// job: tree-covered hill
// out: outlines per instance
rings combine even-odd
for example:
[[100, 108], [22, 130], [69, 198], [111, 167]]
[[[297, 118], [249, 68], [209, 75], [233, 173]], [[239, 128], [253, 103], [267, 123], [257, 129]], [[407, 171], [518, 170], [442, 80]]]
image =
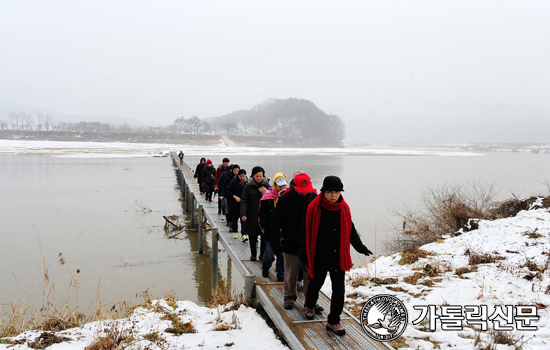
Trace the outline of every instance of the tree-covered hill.
[[270, 140], [277, 139], [286, 144], [302, 146], [312, 146], [341, 147], [345, 133], [345, 125], [341, 117], [328, 114], [321, 110], [312, 102], [304, 99], [289, 98], [287, 99], [269, 99], [255, 106], [249, 110], [240, 110], [218, 117], [214, 117], [205, 119], [216, 133], [232, 135], [241, 135], [270, 138]]

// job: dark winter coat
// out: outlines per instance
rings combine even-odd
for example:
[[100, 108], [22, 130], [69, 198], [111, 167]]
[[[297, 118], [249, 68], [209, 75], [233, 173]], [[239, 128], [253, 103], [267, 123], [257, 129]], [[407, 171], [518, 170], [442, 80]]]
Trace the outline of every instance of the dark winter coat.
[[217, 169], [215, 173], [215, 186], [219, 188], [219, 180], [220, 176], [228, 170], [228, 166], [224, 167], [223, 164], [220, 164]]
[[259, 235], [260, 232], [258, 220], [258, 211], [260, 200], [263, 195], [258, 188], [262, 187], [269, 188], [268, 180], [265, 177], [259, 184], [251, 177], [244, 187], [241, 199], [240, 216], [242, 217], [246, 216], [248, 220], [243, 221], [244, 229], [243, 234], [248, 235]]
[[229, 207], [229, 211], [230, 215], [237, 217], [240, 215], [240, 203], [236, 201], [233, 197], [234, 196], [241, 198], [243, 189], [247, 181], [247, 179], [241, 184], [238, 177], [234, 177], [234, 178], [228, 185], [225, 192], [225, 196], [228, 200]]
[[275, 199], [266, 199], [260, 201], [259, 212], [259, 220], [260, 230], [263, 237], [271, 242], [271, 221], [275, 207]]
[[216, 169], [212, 167], [205, 166], [203, 171], [202, 180], [203, 184], [207, 187], [205, 187], [205, 192], [210, 192], [214, 190], [214, 186]]
[[271, 223], [271, 243], [275, 251], [280, 247], [283, 253], [292, 254], [299, 254], [300, 250], [300, 243], [302, 239], [305, 243], [305, 236], [306, 230], [305, 226], [307, 210], [309, 204], [318, 195], [313, 192], [305, 196], [301, 196], [292, 188], [280, 197], [277, 205], [273, 213], [273, 217]]
[[[341, 271], [340, 264], [340, 233], [341, 229], [340, 222], [340, 211], [330, 211], [321, 207], [321, 216], [315, 248], [314, 259], [314, 269], [320, 268], [323, 269]], [[352, 227], [350, 239], [350, 243], [356, 251], [362, 254], [366, 254], [370, 251], [362, 242], [360, 238], [352, 221]], [[305, 235], [300, 241], [300, 261], [307, 262]]]
[[223, 183], [220, 183], [219, 191], [222, 197], [223, 196], [225, 199], [226, 195], [227, 188], [229, 184], [235, 177], [236, 176], [232, 173], [234, 172], [227, 172], [223, 179]]
[[197, 178], [197, 182], [200, 184], [204, 183], [203, 182], [202, 179], [203, 171], [205, 167], [205, 163], [202, 163], [202, 160], [206, 161], [203, 157], [201, 160], [201, 163], [198, 164], [195, 171], [194, 177]]

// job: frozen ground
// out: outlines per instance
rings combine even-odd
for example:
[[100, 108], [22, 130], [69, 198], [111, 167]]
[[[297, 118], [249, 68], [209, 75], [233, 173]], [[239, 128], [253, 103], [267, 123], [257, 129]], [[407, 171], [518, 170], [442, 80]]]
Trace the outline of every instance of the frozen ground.
[[242, 147], [229, 147], [222, 144], [215, 146], [192, 146], [177, 144], [150, 144], [128, 143], [80, 142], [0, 140], [0, 154], [33, 155], [44, 155], [68, 157], [137, 157], [160, 156], [165, 155], [172, 151], [182, 150], [187, 155], [218, 154], [222, 155], [233, 154], [262, 155], [268, 154], [275, 155], [299, 155], [322, 154], [332, 155], [336, 154], [343, 155], [388, 155], [427, 156], [478, 156], [482, 154], [467, 151], [443, 150], [398, 149], [386, 148], [268, 148]]

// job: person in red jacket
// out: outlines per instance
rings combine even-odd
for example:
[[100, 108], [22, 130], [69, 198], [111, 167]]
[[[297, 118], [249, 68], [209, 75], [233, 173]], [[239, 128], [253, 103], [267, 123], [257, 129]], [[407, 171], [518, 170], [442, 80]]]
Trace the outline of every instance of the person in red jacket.
[[340, 316], [343, 310], [345, 294], [345, 272], [351, 269], [353, 265], [350, 253], [350, 244], [358, 252], [367, 256], [373, 254], [362, 242], [353, 223], [350, 210], [342, 195], [343, 185], [340, 179], [335, 176], [328, 176], [324, 179], [320, 195], [315, 198], [308, 207], [306, 218], [306, 229], [305, 242], [301, 241], [302, 251], [306, 252], [307, 256], [301, 258], [302, 267], [306, 270], [309, 277], [309, 283], [306, 295], [306, 302], [305, 315], [307, 319], [314, 319], [315, 305], [318, 299], [319, 292], [325, 281], [327, 273], [330, 273], [332, 288], [331, 306], [326, 328], [338, 335], [345, 335], [345, 329], [340, 324]]

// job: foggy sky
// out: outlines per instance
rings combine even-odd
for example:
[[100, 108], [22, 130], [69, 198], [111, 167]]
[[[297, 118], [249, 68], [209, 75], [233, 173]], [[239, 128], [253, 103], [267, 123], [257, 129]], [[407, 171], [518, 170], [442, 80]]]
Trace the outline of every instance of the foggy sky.
[[310, 100], [327, 113], [341, 116], [347, 124], [347, 140], [370, 142], [413, 140], [481, 141], [512, 140], [520, 132], [549, 138], [541, 130], [541, 125], [550, 125], [550, 2], [544, 1], [141, 1], [18, 1], [0, 0], [0, 98], [70, 114], [135, 118], [147, 123], [168, 125], [178, 116], [206, 118], [248, 108], [269, 98], [302, 98]]

